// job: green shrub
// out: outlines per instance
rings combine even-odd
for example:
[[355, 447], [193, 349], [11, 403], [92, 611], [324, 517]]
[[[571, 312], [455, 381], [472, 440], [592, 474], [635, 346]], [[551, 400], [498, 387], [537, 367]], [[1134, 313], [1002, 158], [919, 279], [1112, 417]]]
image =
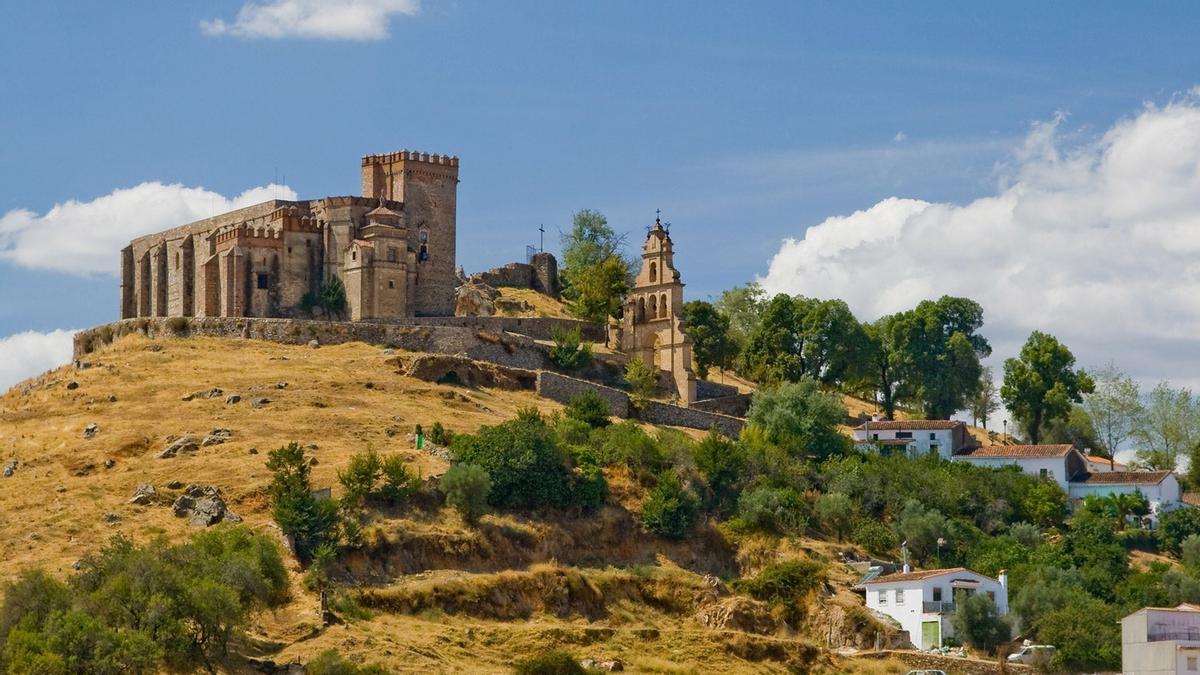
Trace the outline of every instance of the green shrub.
[[593, 427], [586, 422], [567, 415], [561, 415], [557, 414], [553, 419], [553, 426], [561, 441], [569, 445], [580, 446], [588, 444]]
[[893, 531], [881, 522], [870, 520], [862, 520], [854, 529], [851, 536], [851, 541], [867, 550], [871, 555], [883, 556], [895, 551], [899, 544], [898, 539]]
[[447, 503], [457, 510], [466, 522], [474, 525], [486, 511], [491, 485], [488, 472], [481, 467], [460, 463], [452, 466], [443, 476], [439, 485], [446, 495]]
[[1178, 555], [1181, 551], [1182, 542], [1190, 535], [1200, 535], [1200, 509], [1192, 508], [1180, 508], [1159, 515], [1159, 526], [1157, 530], [1159, 540], [1162, 550]]
[[711, 495], [710, 506], [720, 512], [724, 513], [735, 504], [738, 493], [738, 484], [745, 474], [746, 460], [743, 449], [731, 440], [715, 430], [711, 430], [707, 436], [694, 446], [692, 454], [696, 467], [705, 480]]
[[445, 447], [450, 445], [454, 434], [450, 431], [446, 430], [440, 421], [435, 421], [430, 430], [428, 440], [436, 445]]
[[804, 500], [799, 493], [789, 488], [779, 488], [767, 486], [761, 486], [742, 493], [738, 501], [737, 515], [735, 521], [738, 528], [750, 531], [766, 532], [784, 535], [801, 533], [806, 529], [808, 522]]
[[565, 409], [566, 416], [586, 423], [593, 428], [603, 427], [610, 424], [610, 410], [607, 402], [594, 390], [588, 389], [570, 399]]
[[305, 672], [309, 675], [386, 675], [388, 671], [381, 666], [375, 664], [361, 665], [354, 664], [343, 657], [334, 649], [330, 649], [321, 653], [316, 659], [305, 666]]
[[639, 406], [647, 400], [652, 398], [658, 389], [658, 372], [649, 366], [640, 358], [634, 357], [627, 362], [624, 377], [636, 406]]
[[585, 510], [592, 511], [603, 505], [609, 494], [608, 483], [601, 469], [593, 464], [584, 464], [578, 468], [574, 478], [573, 491], [573, 503]]
[[1192, 534], [1184, 538], [1180, 543], [1181, 558], [1185, 565], [1193, 570], [1200, 569], [1200, 535]]
[[640, 424], [631, 420], [625, 420], [602, 430], [597, 430], [593, 435], [597, 457], [604, 466], [626, 466], [642, 477], [646, 477], [656, 474], [666, 466], [666, 460], [658, 443], [641, 428]]
[[853, 503], [847, 495], [839, 493], [827, 493], [818, 498], [814, 506], [814, 516], [817, 522], [824, 531], [835, 536], [841, 542], [849, 532], [856, 516], [856, 509]]
[[955, 636], [971, 646], [990, 653], [1000, 644], [1009, 640], [1011, 636], [1010, 627], [1006, 620], [1001, 616], [992, 600], [984, 594], [974, 594], [956, 603], [955, 611], [951, 617], [951, 621]]
[[410, 470], [401, 456], [397, 455], [390, 455], [383, 460], [381, 468], [382, 482], [377, 495], [386, 503], [393, 505], [398, 505], [405, 502], [413, 496], [419, 489], [420, 478]]
[[515, 664], [515, 675], [586, 675], [586, 671], [575, 658], [568, 653], [557, 650], [553, 650], [520, 661]]
[[700, 499], [684, 486], [678, 474], [673, 471], [666, 471], [659, 476], [658, 483], [650, 492], [642, 507], [640, 518], [643, 525], [647, 530], [664, 537], [677, 539], [683, 538], [694, 524], [699, 514], [700, 506]]
[[816, 380], [806, 377], [799, 382], [784, 384], [774, 388], [760, 390], [754, 394], [747, 416], [749, 422], [762, 430], [770, 441], [781, 446], [794, 455], [822, 458], [848, 453], [852, 442], [837, 428], [845, 419], [847, 412], [839, 394], [824, 392]]
[[570, 491], [572, 475], [566, 454], [559, 446], [553, 430], [540, 418], [525, 418], [513, 419], [499, 425], [482, 427], [477, 434], [458, 434], [451, 447], [458, 462], [474, 465], [486, 471], [492, 484], [487, 503], [497, 507], [510, 508], [553, 506], [565, 506], [571, 503]]
[[556, 327], [551, 329], [551, 338], [554, 344], [551, 348], [548, 355], [549, 359], [555, 366], [568, 371], [580, 369], [590, 364], [592, 357], [592, 349], [590, 344], [582, 341], [581, 331], [579, 327], [564, 329]]
[[310, 478], [310, 466], [303, 456], [303, 449], [295, 441], [286, 446], [270, 451], [267, 466], [273, 475], [269, 488], [273, 518], [283, 532], [293, 540], [297, 556], [302, 562], [306, 562], [320, 545], [336, 543], [338, 519], [337, 504], [331, 500], [318, 500], [313, 496]]
[[375, 486], [382, 474], [382, 462], [375, 450], [369, 450], [365, 453], [358, 453], [352, 456], [345, 470], [337, 472], [337, 478], [343, 489], [343, 501], [348, 505], [360, 506], [375, 490]]
[[747, 593], [756, 599], [766, 602], [781, 610], [785, 618], [795, 627], [804, 619], [808, 595], [826, 582], [826, 572], [824, 566], [818, 562], [805, 559], [797, 559], [767, 566], [753, 578], [739, 580], [734, 586], [739, 590]]

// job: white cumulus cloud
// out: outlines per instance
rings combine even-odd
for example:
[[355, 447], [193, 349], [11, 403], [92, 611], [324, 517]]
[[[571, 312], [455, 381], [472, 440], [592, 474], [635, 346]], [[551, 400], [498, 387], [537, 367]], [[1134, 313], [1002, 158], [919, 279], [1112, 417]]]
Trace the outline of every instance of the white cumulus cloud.
[[979, 300], [985, 311], [984, 333], [992, 340], [997, 358], [1013, 356], [1031, 329], [1050, 331], [1072, 348], [1082, 365], [1099, 365], [1111, 359], [1145, 383], [1167, 378], [1179, 384], [1200, 385], [1200, 100], [1194, 92], [1164, 105], [1149, 105], [1096, 137], [1069, 142], [1063, 139], [1063, 117], [1035, 125], [1006, 166], [997, 193], [960, 205], [891, 197], [850, 215], [833, 217], [807, 229], [802, 238], [785, 240], [760, 281], [767, 291], [842, 298], [865, 320], [908, 308], [923, 299], [952, 294]]
[[201, 31], [210, 36], [228, 35], [249, 39], [313, 38], [335, 40], [378, 40], [388, 38], [390, 18], [395, 15], [416, 15], [420, 9], [419, 0], [274, 0], [267, 2], [246, 2], [231, 22], [215, 19], [201, 22]]
[[56, 271], [79, 275], [114, 274], [118, 271], [120, 251], [131, 239], [272, 199], [295, 200], [297, 194], [287, 186], [271, 185], [249, 189], [235, 197], [229, 198], [203, 188], [147, 181], [132, 188], [118, 189], [109, 194], [87, 202], [72, 200], [57, 204], [41, 216], [27, 209], [11, 210], [0, 217], [0, 262], [11, 262], [26, 268]]
[[72, 355], [72, 339], [75, 331], [61, 329], [48, 332], [27, 331], [0, 339], [0, 394], [15, 384], [25, 379], [70, 362]]

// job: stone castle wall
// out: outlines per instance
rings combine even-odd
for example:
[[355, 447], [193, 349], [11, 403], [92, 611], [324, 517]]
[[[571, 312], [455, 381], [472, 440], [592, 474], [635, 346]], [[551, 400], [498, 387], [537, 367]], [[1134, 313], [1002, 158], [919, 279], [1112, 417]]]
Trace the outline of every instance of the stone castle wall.
[[513, 262], [501, 267], [470, 275], [469, 280], [474, 283], [480, 283], [495, 287], [525, 288], [534, 290], [557, 299], [560, 295], [557, 260], [551, 253], [541, 252], [533, 256], [530, 263]]

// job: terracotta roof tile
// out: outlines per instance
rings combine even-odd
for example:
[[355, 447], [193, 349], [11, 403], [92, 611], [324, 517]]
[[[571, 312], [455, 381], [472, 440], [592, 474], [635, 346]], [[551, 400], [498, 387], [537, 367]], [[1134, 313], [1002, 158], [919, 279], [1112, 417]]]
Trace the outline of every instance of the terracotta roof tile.
[[1106, 471], [1104, 472], [1086, 473], [1073, 480], [1074, 483], [1098, 484], [1133, 484], [1152, 485], [1160, 483], [1173, 472], [1167, 471], [1147, 471], [1143, 472], [1131, 471]]
[[1193, 506], [1200, 506], [1200, 493], [1194, 492], [1187, 492], [1181, 495], [1181, 501], [1186, 504]]
[[970, 458], [1035, 457], [1056, 457], [1065, 456], [1075, 448], [1069, 444], [1060, 444], [1056, 445], [993, 445], [964, 450], [955, 457]]
[[936, 430], [951, 429], [961, 426], [965, 426], [964, 422], [952, 420], [880, 420], [861, 423], [855, 430], [911, 430]]
[[[979, 574], [962, 567], [926, 570], [907, 572], [908, 573], [901, 572], [879, 577], [863, 584], [867, 585], [881, 583], [889, 583], [901, 581], [915, 581], [940, 576], [964, 572], [968, 572], [974, 574]], [[987, 578], [986, 575], [978, 575]]]

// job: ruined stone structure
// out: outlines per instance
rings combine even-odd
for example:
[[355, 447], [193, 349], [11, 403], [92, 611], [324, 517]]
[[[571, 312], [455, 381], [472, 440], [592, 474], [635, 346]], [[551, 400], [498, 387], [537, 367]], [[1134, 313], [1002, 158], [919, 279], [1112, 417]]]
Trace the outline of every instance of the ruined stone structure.
[[679, 404], [687, 407], [697, 400], [696, 378], [692, 368], [691, 338], [685, 334], [682, 315], [683, 285], [673, 263], [673, 242], [657, 218], [655, 223], [648, 233], [643, 247], [642, 266], [635, 280], [633, 289], [624, 301], [623, 323], [620, 335], [620, 349], [631, 358], [641, 359], [647, 366], [669, 373]]
[[121, 317], [298, 317], [304, 295], [317, 292], [325, 281], [335, 276], [344, 283], [349, 320], [454, 315], [458, 157], [402, 151], [362, 157], [362, 197], [340, 196], [301, 201], [272, 200], [136, 239], [121, 252]]

